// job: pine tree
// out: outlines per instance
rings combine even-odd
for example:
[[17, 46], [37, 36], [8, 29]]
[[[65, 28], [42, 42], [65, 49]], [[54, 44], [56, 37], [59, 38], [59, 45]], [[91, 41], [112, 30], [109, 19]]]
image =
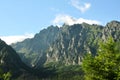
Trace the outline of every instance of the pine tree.
[[120, 80], [120, 52], [119, 48], [120, 48], [119, 46], [120, 44], [119, 44], [115, 42], [114, 41], [111, 37], [106, 43], [102, 43], [100, 44], [100, 48], [99, 48], [97, 56], [94, 57], [90, 54], [89, 54], [85, 57], [83, 61], [83, 65], [82, 66], [85, 73], [85, 80]]

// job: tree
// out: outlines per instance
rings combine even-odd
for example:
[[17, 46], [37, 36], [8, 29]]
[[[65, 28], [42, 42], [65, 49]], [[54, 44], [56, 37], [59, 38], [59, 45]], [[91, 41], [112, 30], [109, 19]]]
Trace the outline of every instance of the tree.
[[3, 75], [3, 79], [6, 80], [10, 80], [11, 76], [11, 74], [12, 73], [8, 72], [4, 74]]
[[2, 69], [0, 67], [0, 80], [10, 80], [11, 76], [12, 76], [10, 72], [8, 72], [4, 73]]
[[85, 75], [85, 79], [88, 80], [120, 80], [120, 49], [119, 51], [120, 46], [118, 46], [119, 45], [117, 42], [113, 42], [115, 41], [111, 38], [105, 43], [101, 43], [99, 49], [98, 48], [98, 53], [95, 57], [90, 54], [87, 54], [84, 59], [83, 62], [82, 67], [84, 71]]

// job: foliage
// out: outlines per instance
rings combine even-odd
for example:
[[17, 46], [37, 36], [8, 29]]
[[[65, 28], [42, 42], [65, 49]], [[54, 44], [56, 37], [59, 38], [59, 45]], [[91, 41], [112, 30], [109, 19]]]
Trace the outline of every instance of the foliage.
[[83, 80], [83, 73], [82, 69], [80, 65], [68, 65], [70, 66], [60, 65], [62, 66], [58, 65], [60, 66], [54, 67], [55, 66], [46, 67], [39, 69], [38, 69], [35, 71], [33, 71], [37, 73], [34, 75], [38, 76], [38, 80]]
[[83, 80], [83, 73], [82, 69], [80, 65], [71, 65], [67, 66], [60, 66], [56, 68], [56, 74], [52, 76], [52, 78], [50, 79], [55, 80]]
[[59, 70], [58, 74], [58, 78], [61, 80], [83, 80], [83, 73], [82, 69], [80, 65], [72, 65], [68, 66], [65, 66], [59, 69], [58, 72]]
[[119, 80], [120, 78], [120, 53], [118, 45], [120, 45], [120, 44], [116, 44], [116, 41], [115, 43], [111, 37], [106, 43], [101, 43], [100, 46], [97, 56], [94, 57], [90, 54], [86, 54], [88, 55], [84, 57], [86, 58], [84, 58], [82, 67], [85, 73], [85, 79], [88, 80]]
[[4, 80], [10, 80], [11, 76], [12, 76], [10, 72], [8, 72], [4, 74], [3, 75]]
[[4, 73], [2, 69], [0, 69], [0, 80], [10, 80], [12, 75], [10, 72], [8, 72]]

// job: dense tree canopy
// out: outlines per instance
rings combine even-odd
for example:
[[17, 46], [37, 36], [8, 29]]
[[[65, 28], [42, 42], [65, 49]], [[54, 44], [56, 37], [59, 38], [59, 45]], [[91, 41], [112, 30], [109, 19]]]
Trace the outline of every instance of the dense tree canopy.
[[85, 80], [120, 80], [120, 52], [119, 47], [120, 49], [120, 44], [118, 42], [114, 42], [114, 41], [111, 37], [107, 42], [103, 43], [100, 44], [100, 48], [99, 48], [97, 56], [94, 57], [90, 54], [89, 54], [85, 57], [83, 61], [83, 65], [82, 66], [85, 73]]

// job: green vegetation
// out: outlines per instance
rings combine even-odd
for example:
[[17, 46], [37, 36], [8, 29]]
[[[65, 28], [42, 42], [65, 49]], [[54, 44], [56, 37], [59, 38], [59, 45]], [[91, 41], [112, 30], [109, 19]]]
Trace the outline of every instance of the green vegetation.
[[115, 43], [111, 37], [106, 43], [101, 43], [100, 46], [97, 56], [93, 57], [95, 56], [92, 56], [92, 54], [86, 54], [88, 55], [84, 58], [82, 67], [85, 73], [85, 80], [120, 80], [120, 52], [119, 47], [120, 49], [120, 43], [119, 45], [116, 41]]
[[62, 66], [58, 68], [56, 72], [57, 72], [57, 76], [55, 80], [83, 80], [83, 73], [82, 69], [80, 65], [70, 65], [68, 66]]
[[2, 69], [0, 67], [0, 80], [11, 80], [11, 78], [12, 74], [9, 72], [4, 73]]
[[3, 74], [3, 80], [10, 80], [11, 76], [12, 76], [10, 72], [6, 72], [8, 73]]
[[59, 64], [59, 67], [48, 67], [37, 70], [38, 72], [37, 73], [39, 77], [38, 78], [38, 79], [53, 80], [83, 80], [83, 75], [84, 77], [82, 69], [80, 65], [71, 65], [67, 66], [63, 65], [65, 66], [61, 65], [61, 67]]

